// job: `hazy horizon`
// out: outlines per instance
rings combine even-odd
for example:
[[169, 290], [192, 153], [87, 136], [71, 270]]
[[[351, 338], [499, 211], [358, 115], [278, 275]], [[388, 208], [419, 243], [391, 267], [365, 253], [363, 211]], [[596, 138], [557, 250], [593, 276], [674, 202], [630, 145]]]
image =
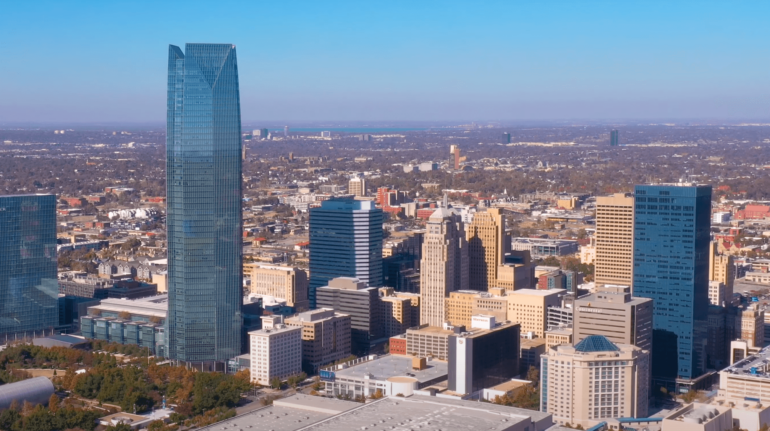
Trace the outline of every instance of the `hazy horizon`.
[[325, 122], [485, 122], [516, 123], [565, 122], [755, 122], [770, 118], [770, 45], [770, 28], [763, 21], [770, 11], [770, 2], [721, 3], [700, 1], [624, 3], [594, 1], [541, 3], [523, 2], [351, 2], [244, 3], [223, 1], [215, 7], [199, 0], [181, 5], [163, 2], [99, 3], [19, 2], [8, 4], [0, 16], [0, 54], [5, 58], [0, 70], [0, 124], [106, 123], [121, 124], [164, 122], [166, 109], [167, 53], [169, 43], [182, 46], [187, 42], [233, 43], [237, 46], [243, 123], [303, 124]]

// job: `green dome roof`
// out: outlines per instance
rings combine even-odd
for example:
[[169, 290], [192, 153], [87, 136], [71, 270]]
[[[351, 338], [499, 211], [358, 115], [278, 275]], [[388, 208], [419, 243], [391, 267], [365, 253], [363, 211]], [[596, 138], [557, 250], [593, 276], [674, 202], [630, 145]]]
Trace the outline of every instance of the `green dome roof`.
[[620, 350], [615, 344], [608, 340], [605, 336], [599, 335], [591, 335], [582, 340], [577, 344], [575, 345], [575, 349], [580, 352], [593, 352], [616, 351]]

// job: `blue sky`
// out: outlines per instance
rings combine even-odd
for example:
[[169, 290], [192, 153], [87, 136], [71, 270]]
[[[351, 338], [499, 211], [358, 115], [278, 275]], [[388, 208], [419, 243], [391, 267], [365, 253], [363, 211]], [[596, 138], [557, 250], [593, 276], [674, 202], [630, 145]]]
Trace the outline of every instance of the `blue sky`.
[[165, 122], [167, 45], [191, 42], [235, 43], [238, 52], [243, 122], [282, 121], [292, 124], [313, 121], [470, 121], [689, 119], [770, 120], [770, 1], [713, 2], [703, 1], [396, 1], [102, 1], [9, 1], [4, 2], [0, 15], [0, 122]]

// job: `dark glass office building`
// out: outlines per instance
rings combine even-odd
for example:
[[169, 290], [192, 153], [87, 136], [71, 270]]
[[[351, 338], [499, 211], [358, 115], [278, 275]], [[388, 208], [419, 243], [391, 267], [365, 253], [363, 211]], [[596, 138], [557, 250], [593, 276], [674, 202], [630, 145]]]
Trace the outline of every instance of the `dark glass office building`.
[[611, 130], [610, 135], [610, 146], [619, 146], [619, 134], [618, 130]]
[[381, 287], [383, 282], [382, 263], [382, 252], [383, 236], [382, 232], [383, 214], [382, 210], [375, 207], [374, 202], [349, 199], [333, 199], [322, 202], [320, 207], [310, 209], [309, 248], [309, 267], [310, 271], [309, 290], [309, 299], [311, 308], [316, 308], [316, 289], [328, 285], [329, 280], [338, 277], [355, 277], [373, 287]]
[[680, 386], [677, 379], [686, 381], [696, 379], [705, 372], [708, 317], [708, 306], [710, 219], [712, 188], [706, 185], [671, 184], [667, 185], [636, 185], [635, 192], [633, 295], [653, 299], [653, 357], [652, 372], [654, 384], [671, 387]]
[[169, 47], [167, 122], [167, 202], [169, 311], [168, 318], [168, 353], [171, 358], [190, 363], [209, 364], [229, 359], [241, 353], [242, 300], [241, 129], [238, 76], [235, 46], [230, 44], [186, 44], [185, 53], [175, 46]]
[[56, 217], [56, 199], [54, 195], [16, 195], [14, 196], [0, 196], [0, 343], [18, 338], [38, 336], [45, 332], [48, 336], [53, 328], [58, 325], [58, 299]]

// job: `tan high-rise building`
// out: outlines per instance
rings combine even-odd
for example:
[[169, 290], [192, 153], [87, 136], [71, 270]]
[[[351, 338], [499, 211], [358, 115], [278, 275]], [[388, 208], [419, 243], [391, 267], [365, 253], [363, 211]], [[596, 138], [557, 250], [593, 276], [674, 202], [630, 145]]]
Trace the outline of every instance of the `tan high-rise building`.
[[524, 334], [531, 332], [539, 338], [543, 338], [547, 329], [547, 311], [548, 307], [557, 307], [561, 305], [561, 298], [567, 291], [563, 289], [542, 290], [532, 289], [521, 289], [509, 292], [505, 298], [508, 300], [508, 305], [507, 320], [521, 324], [521, 333]]
[[531, 256], [529, 251], [512, 251], [507, 255], [506, 259], [518, 260], [518, 263], [505, 263], [499, 266], [498, 265], [496, 287], [504, 288], [507, 291], [531, 288], [533, 287], [536, 279], [536, 266], [532, 261]]
[[419, 321], [412, 318], [416, 316], [412, 309], [413, 305], [412, 298], [396, 296], [393, 287], [383, 287], [378, 289], [379, 295], [379, 314], [382, 327], [383, 336], [389, 337], [405, 333], [408, 328], [419, 325]]
[[472, 222], [466, 226], [466, 233], [469, 251], [469, 288], [473, 290], [485, 291], [496, 286], [498, 267], [503, 263], [505, 231], [505, 219], [500, 208], [490, 208], [483, 212], [477, 212], [474, 216]]
[[299, 311], [307, 310], [309, 306], [308, 297], [308, 279], [306, 271], [298, 268], [260, 264], [258, 263], [245, 263], [243, 266], [245, 275], [249, 276], [251, 281], [250, 288], [250, 292], [253, 294], [269, 296], [286, 300], [287, 306], [293, 307]]
[[724, 283], [724, 299], [728, 304], [732, 303], [734, 291], [735, 266], [733, 256], [729, 255], [722, 255], [718, 254], [718, 245], [715, 241], [710, 244], [709, 273], [709, 280]]
[[467, 289], [468, 285], [468, 247], [462, 222], [459, 217], [447, 209], [442, 208], [435, 211], [428, 220], [423, 245], [420, 276], [421, 315], [420, 323], [432, 326], [441, 327], [446, 320], [446, 307], [445, 302], [450, 292]]
[[649, 352], [633, 345], [613, 343], [601, 335], [595, 335], [585, 339], [574, 346], [568, 345], [560, 345], [548, 350], [541, 358], [541, 372], [541, 395], [540, 410], [552, 414], [554, 423], [561, 425], [570, 424], [574, 426], [579, 425], [586, 429], [608, 418], [634, 417], [639, 418], [647, 417], [650, 392], [650, 356]]
[[354, 196], [366, 196], [366, 179], [358, 177], [354, 177], [349, 180], [348, 187], [348, 193]]
[[302, 360], [303, 368], [310, 371], [315, 371], [319, 367], [347, 357], [351, 355], [351, 316], [337, 313], [332, 309], [321, 308], [300, 313], [285, 320], [286, 326], [293, 326], [302, 327]]
[[603, 335], [613, 342], [623, 344], [631, 344], [648, 351], [652, 351], [653, 317], [653, 300], [649, 298], [632, 297], [628, 286], [605, 285], [597, 287], [594, 293], [582, 297], [574, 301], [573, 311], [573, 340], [575, 344], [592, 335]]
[[629, 194], [618, 193], [611, 196], [600, 196], [596, 198], [596, 230], [595, 283], [600, 284], [615, 284], [633, 286], [633, 251], [634, 217], [634, 197]]
[[760, 309], [756, 303], [748, 306], [743, 310], [737, 313], [735, 325], [736, 331], [736, 337], [747, 342], [750, 348], [760, 348], [764, 346], [764, 311]]

